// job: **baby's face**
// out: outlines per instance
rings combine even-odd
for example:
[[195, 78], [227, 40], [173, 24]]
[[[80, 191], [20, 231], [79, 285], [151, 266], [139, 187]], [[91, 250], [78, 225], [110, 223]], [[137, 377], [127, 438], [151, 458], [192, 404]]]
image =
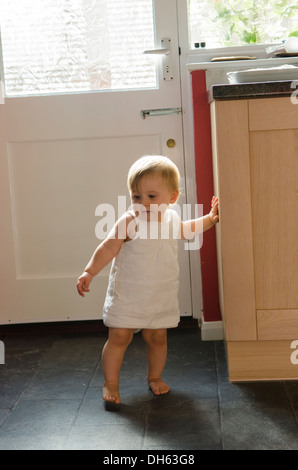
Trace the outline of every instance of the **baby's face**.
[[139, 215], [147, 218], [147, 220], [160, 220], [166, 209], [169, 205], [176, 202], [178, 195], [178, 191], [171, 191], [168, 187], [162, 176], [158, 174], [154, 175], [145, 175], [140, 179], [137, 190], [132, 192], [131, 195], [134, 211], [139, 213]]

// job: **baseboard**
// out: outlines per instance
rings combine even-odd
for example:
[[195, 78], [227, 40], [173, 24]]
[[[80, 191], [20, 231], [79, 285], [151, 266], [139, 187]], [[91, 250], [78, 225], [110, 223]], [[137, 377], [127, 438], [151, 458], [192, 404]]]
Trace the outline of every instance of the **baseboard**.
[[203, 341], [222, 340], [224, 339], [224, 335], [223, 322], [221, 321], [215, 321], [207, 322], [203, 320], [202, 322], [201, 331], [201, 338]]

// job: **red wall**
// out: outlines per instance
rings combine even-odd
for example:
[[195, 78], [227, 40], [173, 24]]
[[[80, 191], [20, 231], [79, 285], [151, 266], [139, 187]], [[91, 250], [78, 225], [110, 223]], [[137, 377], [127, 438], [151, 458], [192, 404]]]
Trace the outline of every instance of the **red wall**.
[[[212, 152], [211, 137], [210, 107], [208, 101], [206, 88], [205, 71], [200, 70], [192, 72], [193, 103], [194, 123], [195, 147], [196, 177], [197, 191], [197, 200], [198, 204], [203, 204], [205, 215], [210, 209], [211, 199], [214, 193], [213, 184]], [[208, 322], [221, 320], [221, 314], [219, 305], [217, 263], [215, 229], [211, 229], [203, 234], [203, 245], [200, 250], [201, 260], [202, 285], [203, 295], [203, 309], [204, 321]]]

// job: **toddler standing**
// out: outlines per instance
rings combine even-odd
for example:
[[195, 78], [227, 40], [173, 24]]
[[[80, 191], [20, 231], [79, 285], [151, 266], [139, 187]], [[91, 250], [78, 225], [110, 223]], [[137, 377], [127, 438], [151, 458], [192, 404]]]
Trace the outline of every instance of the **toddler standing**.
[[127, 183], [132, 202], [132, 210], [125, 213], [117, 222], [105, 240], [98, 246], [77, 283], [78, 292], [82, 297], [88, 292], [91, 281], [108, 263], [113, 260], [103, 312], [104, 323], [109, 329], [108, 339], [102, 351], [102, 362], [104, 378], [103, 399], [108, 402], [120, 403], [119, 384], [120, 370], [126, 349], [132, 340], [135, 329], [141, 329], [146, 345], [148, 365], [147, 375], [149, 388], [156, 396], [169, 392], [169, 387], [162, 379], [162, 373], [166, 362], [167, 352], [167, 329], [178, 326], [180, 316], [178, 302], [179, 275], [177, 238], [187, 239], [211, 228], [218, 222], [218, 198], [212, 197], [210, 214], [198, 219], [182, 221], [174, 210], [169, 209], [170, 205], [174, 204], [178, 201], [180, 176], [177, 166], [165, 156], [145, 156], [136, 161], [129, 170]]

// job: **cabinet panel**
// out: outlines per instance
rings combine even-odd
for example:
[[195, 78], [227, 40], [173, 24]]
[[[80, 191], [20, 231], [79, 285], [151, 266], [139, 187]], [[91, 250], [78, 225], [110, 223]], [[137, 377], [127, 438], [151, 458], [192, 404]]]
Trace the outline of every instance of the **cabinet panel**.
[[298, 372], [298, 177], [298, 106], [294, 106], [288, 97], [283, 98], [211, 102], [215, 186], [220, 202], [220, 220], [217, 231], [222, 306], [224, 310], [225, 333], [230, 381], [263, 380], [297, 380]]
[[250, 133], [251, 194], [252, 198], [252, 209], [256, 298], [256, 309], [292, 309], [297, 308], [298, 302], [298, 216], [298, 157], [298, 131], [292, 130], [281, 130], [279, 131], [263, 131]]
[[222, 304], [226, 339], [231, 341], [256, 339], [256, 323], [253, 256], [251, 201], [249, 148], [248, 119], [248, 108], [247, 101], [233, 101], [229, 102], [212, 102], [212, 113], [217, 119], [212, 119], [213, 135], [213, 148], [215, 187], [218, 191], [220, 206], [220, 216], [218, 244], [218, 249], [221, 260], [220, 284], [222, 282]]
[[252, 100], [249, 100], [249, 131], [262, 130], [296, 129], [298, 129], [298, 106], [293, 104], [290, 99], [290, 97], [281, 97], [279, 98], [274, 98], [270, 99], [268, 98]]
[[298, 338], [298, 309], [291, 309], [289, 310], [257, 310], [257, 316], [258, 338], [260, 340], [281, 340], [294, 338]]
[[241, 381], [270, 380], [297, 380], [298, 375], [297, 352], [297, 347], [295, 341], [287, 340], [282, 341], [244, 341], [238, 342], [236, 341], [227, 343], [227, 349], [230, 381], [235, 382]]

